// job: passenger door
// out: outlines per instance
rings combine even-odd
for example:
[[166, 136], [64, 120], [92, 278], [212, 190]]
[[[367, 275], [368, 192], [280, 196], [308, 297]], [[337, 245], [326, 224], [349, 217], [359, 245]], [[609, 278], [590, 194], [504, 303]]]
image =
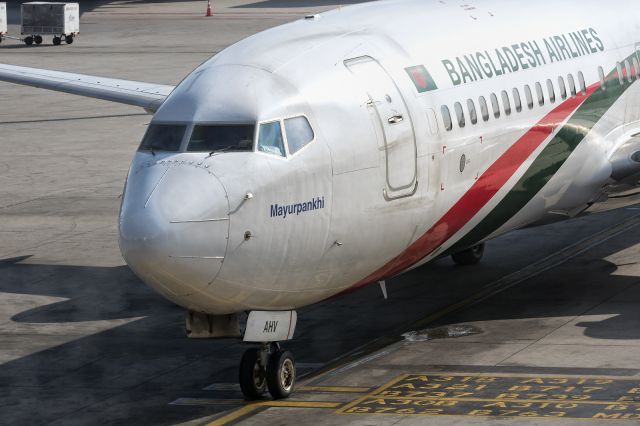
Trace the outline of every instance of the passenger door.
[[382, 130], [383, 146], [385, 154], [386, 181], [384, 191], [384, 196], [388, 201], [413, 195], [417, 188], [417, 150], [413, 124], [406, 104], [395, 83], [383, 67], [374, 58], [367, 56], [363, 56], [343, 62], [366, 92], [368, 96], [367, 107], [372, 109]]

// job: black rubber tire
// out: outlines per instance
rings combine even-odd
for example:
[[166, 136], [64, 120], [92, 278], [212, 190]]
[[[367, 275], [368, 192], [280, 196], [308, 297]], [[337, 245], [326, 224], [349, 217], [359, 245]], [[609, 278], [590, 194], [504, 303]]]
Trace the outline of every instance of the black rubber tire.
[[476, 265], [481, 261], [484, 253], [484, 249], [485, 245], [483, 243], [478, 245], [457, 253], [451, 255], [452, 259], [457, 265], [464, 266]]
[[290, 351], [279, 349], [270, 356], [266, 374], [267, 384], [269, 392], [274, 399], [283, 399], [289, 397], [293, 390], [295, 385], [296, 376], [295, 361]]
[[24, 41], [27, 46], [31, 46], [33, 44], [34, 40], [35, 39], [31, 36], [27, 36], [24, 40]]
[[61, 44], [61, 38], [56, 36], [53, 39], [53, 45], [57, 46]]
[[260, 399], [267, 390], [267, 383], [264, 370], [260, 368], [259, 364], [260, 350], [255, 348], [251, 348], [246, 350], [242, 357], [239, 369], [239, 381], [242, 392], [246, 400], [251, 400]]
[[69, 35], [65, 37], [65, 40], [66, 44], [70, 44], [69, 45], [73, 43], [74, 41], [74, 37], [70, 35]]
[[43, 40], [42, 36], [38, 35], [37, 35], [35, 36], [34, 37], [34, 41], [36, 45], [38, 45], [42, 44]]

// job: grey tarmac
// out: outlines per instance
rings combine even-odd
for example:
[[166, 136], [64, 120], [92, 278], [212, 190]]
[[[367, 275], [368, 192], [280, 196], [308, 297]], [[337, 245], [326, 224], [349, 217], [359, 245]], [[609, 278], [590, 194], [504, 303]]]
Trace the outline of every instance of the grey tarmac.
[[[317, 425], [387, 425], [550, 424], [639, 424], [640, 395], [633, 390], [640, 387], [640, 227], [640, 207], [628, 208], [508, 234], [488, 243], [483, 263], [470, 269], [457, 267], [447, 258], [387, 281], [388, 301], [375, 285], [301, 310], [295, 340], [284, 345], [294, 352], [302, 378], [292, 400], [243, 404], [237, 383], [237, 368], [244, 346], [233, 340], [189, 340], [184, 333], [184, 312], [148, 289], [125, 265], [117, 247], [117, 214], [127, 169], [150, 117], [136, 108], [1, 83], [0, 92], [0, 425], [168, 424]], [[271, 0], [259, 1], [215, 0], [213, 18], [204, 18], [206, 1], [82, 2], [81, 35], [72, 46], [25, 46], [9, 39], [0, 46], [0, 62], [168, 84], [175, 84], [212, 54], [251, 33], [340, 5], [334, 0]], [[16, 34], [17, 2], [9, 2], [11, 34]], [[416, 331], [411, 342], [400, 335]], [[460, 337], [445, 337], [458, 329]]]

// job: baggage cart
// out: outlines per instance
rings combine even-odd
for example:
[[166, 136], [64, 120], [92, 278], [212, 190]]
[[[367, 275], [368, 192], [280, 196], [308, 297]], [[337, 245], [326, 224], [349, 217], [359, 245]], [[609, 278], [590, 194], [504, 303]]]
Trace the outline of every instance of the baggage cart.
[[42, 44], [44, 35], [53, 35], [53, 45], [60, 45], [63, 40], [68, 44], [73, 43], [74, 39], [79, 33], [79, 3], [41, 2], [29, 2], [22, 4], [21, 12], [21, 33], [24, 37], [23, 40], [27, 45], [38, 44]]
[[0, 43], [3, 41], [7, 32], [7, 22], [6, 3], [2, 2], [0, 2]]

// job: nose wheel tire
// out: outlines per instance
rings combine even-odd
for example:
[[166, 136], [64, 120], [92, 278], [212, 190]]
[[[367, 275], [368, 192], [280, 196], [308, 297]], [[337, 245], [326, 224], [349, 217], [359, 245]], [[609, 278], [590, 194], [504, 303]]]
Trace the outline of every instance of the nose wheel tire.
[[264, 343], [261, 349], [253, 348], [246, 350], [241, 360], [239, 372], [240, 388], [246, 400], [254, 400], [262, 398], [267, 389], [274, 399], [281, 399], [289, 397], [295, 386], [296, 375], [295, 361], [290, 351], [280, 349], [277, 343]]
[[34, 40], [35, 44], [40, 45], [43, 41], [43, 40], [42, 36], [38, 35], [37, 34], [34, 38]]
[[26, 36], [28, 37], [24, 38], [24, 42], [27, 46], [31, 46], [34, 42], [34, 38], [31, 36]]
[[474, 265], [478, 264], [481, 260], [483, 256], [484, 252], [484, 242], [468, 249], [451, 255], [452, 259], [457, 265], [464, 266]]
[[73, 36], [69, 35], [65, 37], [65, 40], [66, 44], [72, 44], [74, 40]]
[[261, 398], [267, 389], [267, 383], [265, 369], [261, 362], [261, 351], [256, 348], [252, 348], [245, 351], [241, 360], [239, 372], [239, 379], [241, 390], [246, 399], [251, 400]]
[[61, 44], [61, 38], [56, 36], [53, 39], [53, 45], [56, 45], [57, 46]]
[[294, 387], [296, 376], [295, 361], [290, 351], [280, 349], [271, 354], [267, 368], [266, 374], [268, 390], [274, 399], [281, 399], [289, 397]]

